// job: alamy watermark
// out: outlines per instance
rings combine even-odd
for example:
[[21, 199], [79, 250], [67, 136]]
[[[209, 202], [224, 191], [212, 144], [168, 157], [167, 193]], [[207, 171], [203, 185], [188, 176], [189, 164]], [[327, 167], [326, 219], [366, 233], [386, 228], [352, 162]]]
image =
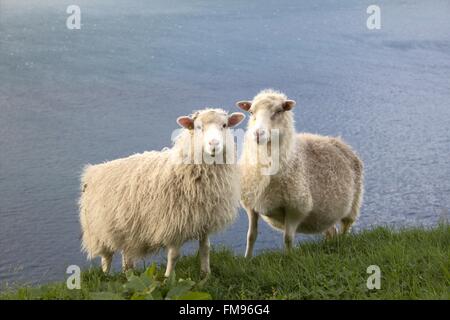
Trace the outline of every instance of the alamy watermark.
[[[66, 27], [70, 30], [81, 30], [81, 8], [77, 5], [73, 4], [66, 7], [66, 13], [70, 15], [66, 18]], [[377, 5], [374, 4], [367, 7], [366, 12], [369, 16], [366, 21], [366, 25], [369, 30], [377, 30], [381, 29], [381, 8]]]
[[81, 29], [81, 10], [79, 6], [77, 5], [69, 5], [66, 10], [66, 14], [71, 14], [67, 17], [66, 22], [66, 27], [70, 30], [77, 30]]
[[[258, 166], [262, 175], [274, 175], [279, 171], [280, 165], [280, 133], [278, 129], [274, 129], [270, 130], [270, 138], [262, 143], [258, 143], [250, 138], [251, 143], [246, 144], [245, 156], [240, 155], [244, 152], [238, 149], [246, 138], [246, 131], [242, 129], [235, 129], [229, 128], [222, 132], [217, 134], [212, 133], [198, 129], [191, 129], [188, 136], [184, 136], [186, 129], [177, 129], [172, 132], [172, 140], [175, 146], [178, 139], [183, 139], [177, 150], [170, 159], [175, 164], [239, 164]], [[217, 144], [217, 149], [211, 149], [210, 144], [212, 134]]]
[[81, 270], [79, 266], [75, 265], [71, 265], [67, 267], [66, 272], [69, 276], [66, 281], [66, 285], [69, 290], [80, 289], [81, 289]]
[[370, 5], [367, 9], [366, 11], [369, 16], [366, 21], [366, 25], [369, 30], [377, 30], [381, 29], [381, 10], [379, 6], [377, 5]]
[[381, 289], [381, 270], [379, 266], [377, 265], [371, 265], [367, 268], [366, 272], [371, 275], [367, 278], [367, 280], [366, 285], [369, 290], [372, 290], [377, 289], [377, 290]]

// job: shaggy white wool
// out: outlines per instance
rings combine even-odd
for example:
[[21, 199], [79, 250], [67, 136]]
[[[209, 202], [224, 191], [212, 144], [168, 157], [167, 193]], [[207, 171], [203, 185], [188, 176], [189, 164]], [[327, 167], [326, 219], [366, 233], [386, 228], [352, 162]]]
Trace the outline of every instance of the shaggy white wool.
[[[239, 204], [239, 172], [236, 164], [182, 164], [183, 151], [186, 145], [192, 145], [193, 130], [183, 129], [173, 147], [159, 152], [155, 151], [147, 152], [95, 165], [86, 166], [81, 178], [82, 193], [79, 201], [81, 226], [83, 231], [82, 247], [90, 259], [99, 255], [107, 259], [115, 252], [119, 250], [123, 251], [126, 260], [133, 261], [146, 255], [154, 253], [163, 247], [178, 246], [189, 240], [200, 239], [229, 225], [236, 217]], [[219, 109], [208, 109], [194, 114], [195, 118], [207, 117], [222, 120], [228, 113]]]

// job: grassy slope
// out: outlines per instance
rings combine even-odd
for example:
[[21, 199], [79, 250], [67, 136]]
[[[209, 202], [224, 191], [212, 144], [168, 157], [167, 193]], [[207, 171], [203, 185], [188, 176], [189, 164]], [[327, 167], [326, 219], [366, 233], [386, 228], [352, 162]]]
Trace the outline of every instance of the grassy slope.
[[[213, 251], [211, 256], [212, 276], [197, 289], [210, 293], [214, 299], [393, 299], [450, 299], [450, 225], [441, 225], [433, 229], [413, 229], [394, 231], [384, 228], [379, 228], [325, 242], [304, 243], [288, 255], [275, 251], [262, 253], [249, 261], [224, 249]], [[15, 291], [7, 291], [0, 294], [0, 299], [24, 299], [36, 297], [47, 299], [86, 299], [90, 297], [90, 292], [104, 290], [118, 285], [125, 280], [123, 273], [105, 277], [98, 269], [91, 269], [83, 273], [81, 290], [67, 290], [64, 283], [49, 284], [39, 288], [21, 288]], [[177, 277], [199, 280], [198, 257], [189, 256], [181, 259], [177, 267]], [[380, 290], [367, 290], [366, 285], [367, 277], [366, 268], [374, 264], [381, 268], [382, 277]]]

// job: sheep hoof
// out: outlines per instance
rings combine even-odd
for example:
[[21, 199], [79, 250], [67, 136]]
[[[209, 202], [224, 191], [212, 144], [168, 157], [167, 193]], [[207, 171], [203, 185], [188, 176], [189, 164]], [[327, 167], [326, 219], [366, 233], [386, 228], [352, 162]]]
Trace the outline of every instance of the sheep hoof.
[[246, 259], [251, 259], [253, 256], [253, 250], [249, 249], [247, 249], [244, 256]]
[[336, 226], [332, 226], [332, 227], [325, 231], [325, 238], [326, 240], [330, 240], [337, 236], [338, 234], [338, 230]]

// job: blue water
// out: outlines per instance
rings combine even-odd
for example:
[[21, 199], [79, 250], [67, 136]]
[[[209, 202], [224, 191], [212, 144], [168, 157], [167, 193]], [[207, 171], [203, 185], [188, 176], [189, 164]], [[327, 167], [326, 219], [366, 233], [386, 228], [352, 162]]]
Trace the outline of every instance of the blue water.
[[[202, 107], [215, 106], [233, 110], [235, 101], [253, 97], [260, 89], [271, 87], [285, 91], [297, 103], [295, 119], [298, 130], [330, 135], [340, 135], [360, 153], [366, 168], [366, 192], [361, 217], [355, 229], [369, 228], [377, 225], [406, 226], [422, 225], [431, 226], [449, 215], [450, 193], [450, 1], [376, 1], [381, 9], [381, 30], [369, 30], [366, 26], [367, 8], [373, 1], [358, 0], [340, 1], [224, 1], [138, 1], [76, 0], [81, 9], [81, 30], [66, 29], [67, 7], [72, 1], [34, 1], [0, 0], [0, 283], [25, 282], [33, 283], [64, 279], [66, 267], [73, 264], [88, 266], [85, 256], [80, 252], [80, 232], [77, 209], [78, 177], [84, 163], [95, 163], [169, 145], [176, 118]], [[225, 232], [213, 238], [213, 244], [230, 247], [243, 254], [247, 224], [246, 215], [242, 211], [237, 221]], [[282, 240], [279, 234], [262, 224], [256, 250], [282, 248]], [[184, 253], [193, 252], [195, 245], [188, 245]], [[302, 241], [309, 237], [297, 237]]]

